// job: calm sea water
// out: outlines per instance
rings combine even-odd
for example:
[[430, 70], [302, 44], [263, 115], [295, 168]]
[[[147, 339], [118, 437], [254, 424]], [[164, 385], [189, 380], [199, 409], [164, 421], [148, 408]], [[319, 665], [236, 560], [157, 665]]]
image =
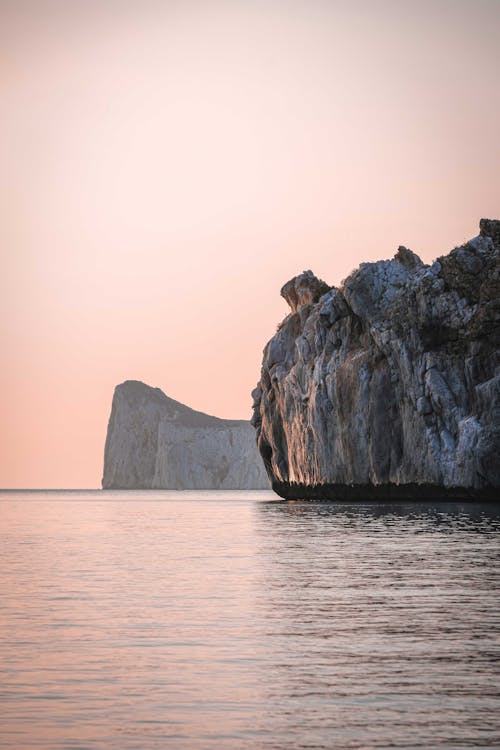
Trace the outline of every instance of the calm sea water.
[[190, 749], [439, 748], [500, 747], [500, 508], [467, 504], [410, 505], [279, 503], [271, 493], [153, 492], [94, 492], [0, 493], [0, 748], [75, 750], [106, 748], [148, 750], [158, 748]]

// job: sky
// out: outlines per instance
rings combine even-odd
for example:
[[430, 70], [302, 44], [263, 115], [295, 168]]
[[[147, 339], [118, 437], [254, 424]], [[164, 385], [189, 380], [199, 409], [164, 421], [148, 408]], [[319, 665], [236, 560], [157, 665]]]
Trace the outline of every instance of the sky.
[[402, 243], [428, 262], [477, 234], [480, 217], [500, 218], [500, 0], [122, 0], [0, 0], [0, 343], [3, 356], [0, 377], [0, 487], [100, 487], [106, 429], [114, 386], [136, 378], [199, 410], [225, 418], [250, 418], [252, 389], [259, 378], [262, 349], [288, 310], [278, 291], [286, 280], [308, 268], [334, 286], [362, 262], [391, 257]]

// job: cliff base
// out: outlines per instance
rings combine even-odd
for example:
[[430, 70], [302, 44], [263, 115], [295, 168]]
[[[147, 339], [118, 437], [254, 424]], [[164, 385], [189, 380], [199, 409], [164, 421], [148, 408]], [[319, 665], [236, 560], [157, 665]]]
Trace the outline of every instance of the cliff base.
[[425, 484], [411, 483], [400, 485], [389, 483], [379, 485], [367, 484], [350, 485], [346, 484], [330, 484], [308, 485], [291, 483], [273, 482], [272, 489], [281, 497], [286, 500], [337, 501], [377, 501], [381, 502], [394, 501], [428, 501], [432, 502], [445, 501], [500, 501], [498, 488], [492, 487], [484, 487], [477, 489], [465, 487], [445, 487], [434, 484]]

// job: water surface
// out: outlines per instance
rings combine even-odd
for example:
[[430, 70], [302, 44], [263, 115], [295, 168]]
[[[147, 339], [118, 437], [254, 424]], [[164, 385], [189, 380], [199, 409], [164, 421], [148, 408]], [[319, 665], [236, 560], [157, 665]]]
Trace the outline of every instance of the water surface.
[[264, 492], [88, 492], [0, 493], [0, 748], [59, 750], [176, 748], [183, 749], [434, 748], [500, 747], [500, 557], [500, 508], [467, 504], [346, 504], [274, 502], [275, 496]]

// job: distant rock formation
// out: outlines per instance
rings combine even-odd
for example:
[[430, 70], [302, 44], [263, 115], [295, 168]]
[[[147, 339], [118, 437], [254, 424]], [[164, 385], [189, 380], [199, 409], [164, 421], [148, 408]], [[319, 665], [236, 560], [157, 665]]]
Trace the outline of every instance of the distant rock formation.
[[259, 448], [274, 489], [285, 498], [303, 497], [357, 499], [418, 498], [500, 498], [500, 221], [482, 219], [479, 236], [427, 266], [411, 251], [401, 246], [392, 260], [363, 264], [344, 281], [341, 289], [331, 288], [307, 270], [284, 285], [281, 292], [292, 309], [265, 348], [260, 382], [254, 392], [254, 416]]
[[219, 419], [194, 410], [166, 396], [160, 389], [150, 387], [139, 381], [126, 381], [115, 388], [105, 447], [102, 489], [269, 489], [269, 482], [257, 450], [254, 431], [248, 421]]

